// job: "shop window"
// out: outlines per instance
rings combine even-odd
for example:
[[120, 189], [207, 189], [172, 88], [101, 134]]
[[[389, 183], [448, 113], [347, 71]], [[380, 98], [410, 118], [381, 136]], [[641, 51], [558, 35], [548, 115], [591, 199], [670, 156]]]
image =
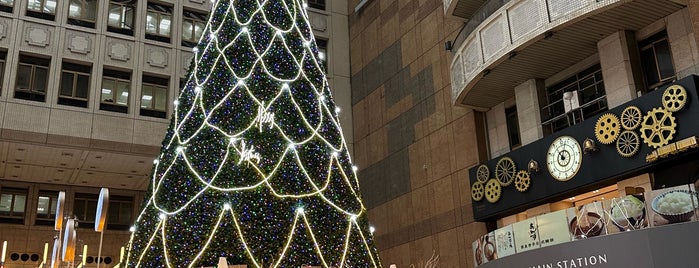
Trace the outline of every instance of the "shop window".
[[195, 12], [185, 10], [183, 13], [182, 36], [182, 40], [181, 43], [183, 46], [192, 47], [196, 46], [203, 32], [206, 23], [205, 22], [207, 19], [207, 15]]
[[[597, 64], [556, 84], [545, 89], [546, 97], [546, 102], [541, 111], [542, 122], [542, 126], [545, 133], [549, 134], [568, 127], [607, 110], [607, 103], [602, 74], [600, 65]], [[569, 106], [567, 111], [565, 106]]]
[[328, 64], [327, 53], [328, 40], [322, 39], [316, 39], [316, 42], [318, 50], [319, 55], [318, 56], [321, 62], [319, 62], [324, 71], [327, 73], [328, 67], [327, 69]]
[[74, 200], [73, 215], [78, 219], [79, 223], [78, 228], [92, 228], [94, 227], [96, 211], [98, 200], [98, 195], [94, 194], [76, 193]]
[[89, 86], [92, 66], [66, 62], [62, 62], [62, 69], [59, 92], [58, 104], [80, 107], [88, 107], [88, 97], [90, 85]]
[[52, 191], [40, 191], [37, 204], [37, 214], [35, 222], [36, 225], [46, 225], [51, 226], [55, 224], [56, 209], [58, 197], [58, 192]]
[[110, 111], [124, 113], [128, 112], [129, 95], [131, 84], [131, 73], [129, 72], [120, 71], [109, 69], [104, 69], [102, 84], [100, 95], [100, 110]]
[[134, 26], [134, 16], [136, 8], [136, 0], [111, 0], [109, 4], [107, 31], [112, 32], [133, 36]]
[[658, 88], [675, 80], [676, 77], [669, 43], [666, 31], [662, 31], [646, 39], [639, 42], [640, 57], [647, 89], [652, 90]]
[[50, 62], [50, 58], [42, 58], [25, 55], [21, 55], [20, 54], [15, 87], [15, 98], [35, 101], [44, 102], [46, 93]]
[[168, 97], [167, 90], [168, 92], [169, 79], [144, 75], [143, 78], [143, 84], [141, 92], [141, 98], [140, 115], [145, 116], [161, 118], [166, 118], [167, 112], [167, 101]]
[[91, 28], [95, 28], [96, 15], [98, 4], [97, 0], [70, 0], [70, 4], [68, 12], [68, 24], [76, 25]]
[[0, 0], [0, 11], [9, 13], [13, 13], [14, 1], [16, 0]]
[[123, 196], [110, 196], [108, 213], [107, 222], [107, 229], [114, 230], [128, 230], [133, 222], [133, 197]]
[[24, 224], [24, 219], [26, 208], [27, 190], [25, 189], [7, 188], [3, 187], [0, 191], [0, 222], [5, 223]]
[[308, 0], [307, 3], [309, 7], [322, 10], [325, 10], [326, 7], [325, 0]]
[[146, 31], [146, 38], [152, 40], [164, 42], [169, 43], [171, 35], [172, 13], [172, 7], [151, 3], [150, 2], [147, 4]]
[[518, 115], [516, 105], [505, 109], [507, 127], [510, 150], [516, 149], [522, 145], [521, 142], [520, 132], [519, 128]]
[[56, 0], [28, 0], [27, 7], [26, 15], [29, 16], [49, 20], [53, 21], [55, 18], [56, 7], [57, 5]]

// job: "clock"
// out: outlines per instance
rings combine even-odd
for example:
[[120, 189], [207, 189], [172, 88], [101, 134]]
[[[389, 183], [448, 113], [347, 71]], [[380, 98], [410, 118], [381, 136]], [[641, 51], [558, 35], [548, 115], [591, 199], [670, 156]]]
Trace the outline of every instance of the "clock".
[[554, 179], [561, 181], [568, 181], [576, 175], [582, 164], [582, 151], [579, 143], [573, 137], [567, 136], [560, 136], [553, 141], [549, 148], [546, 158], [548, 171]]

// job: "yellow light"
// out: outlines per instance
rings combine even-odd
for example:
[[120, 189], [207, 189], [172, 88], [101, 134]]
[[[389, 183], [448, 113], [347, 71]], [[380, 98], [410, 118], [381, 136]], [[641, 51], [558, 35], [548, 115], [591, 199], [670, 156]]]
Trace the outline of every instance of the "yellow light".
[[82, 259], [82, 265], [85, 265], [86, 264], [87, 256], [88, 245], [86, 243], [83, 248]]
[[48, 251], [49, 244], [47, 243], [46, 242], [44, 248], [43, 259], [42, 264], [46, 264]]
[[2, 253], [0, 262], [4, 263], [5, 262], [7, 246], [7, 241], [4, 241], [3, 244], [2, 249]]

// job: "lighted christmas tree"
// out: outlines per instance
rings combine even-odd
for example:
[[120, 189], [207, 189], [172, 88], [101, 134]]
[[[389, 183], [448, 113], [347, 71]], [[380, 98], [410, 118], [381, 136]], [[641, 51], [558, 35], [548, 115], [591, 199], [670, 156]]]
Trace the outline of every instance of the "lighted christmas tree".
[[337, 116], [339, 110], [334, 105], [305, 9], [300, 0], [220, 0], [213, 3], [212, 14], [197, 47], [186, 85], [174, 105], [174, 114], [160, 154], [155, 161], [152, 179], [143, 208], [134, 227], [127, 259], [128, 267], [188, 267], [213, 266], [220, 257], [226, 257], [230, 264], [246, 264], [250, 267], [298, 267], [302, 265], [329, 267], [381, 267], [360, 195], [356, 169], [352, 164]]

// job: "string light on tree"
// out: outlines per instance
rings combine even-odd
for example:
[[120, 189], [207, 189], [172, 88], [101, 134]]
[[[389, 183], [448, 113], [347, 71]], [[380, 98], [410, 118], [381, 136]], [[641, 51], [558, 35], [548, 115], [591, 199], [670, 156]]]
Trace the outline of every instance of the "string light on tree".
[[159, 157], [155, 159], [151, 181], [143, 208], [134, 224], [125, 263], [127, 267], [195, 267], [215, 265], [219, 257], [225, 257], [229, 263], [246, 264], [250, 267], [296, 267], [307, 264], [325, 267], [381, 267], [380, 261], [373, 243], [373, 228], [368, 225], [365, 208], [360, 197], [357, 170], [352, 164], [338, 119], [339, 108], [335, 106], [322, 65], [325, 56], [316, 45], [302, 0], [213, 1], [212, 12], [194, 54], [186, 84], [174, 104], [174, 114]]

